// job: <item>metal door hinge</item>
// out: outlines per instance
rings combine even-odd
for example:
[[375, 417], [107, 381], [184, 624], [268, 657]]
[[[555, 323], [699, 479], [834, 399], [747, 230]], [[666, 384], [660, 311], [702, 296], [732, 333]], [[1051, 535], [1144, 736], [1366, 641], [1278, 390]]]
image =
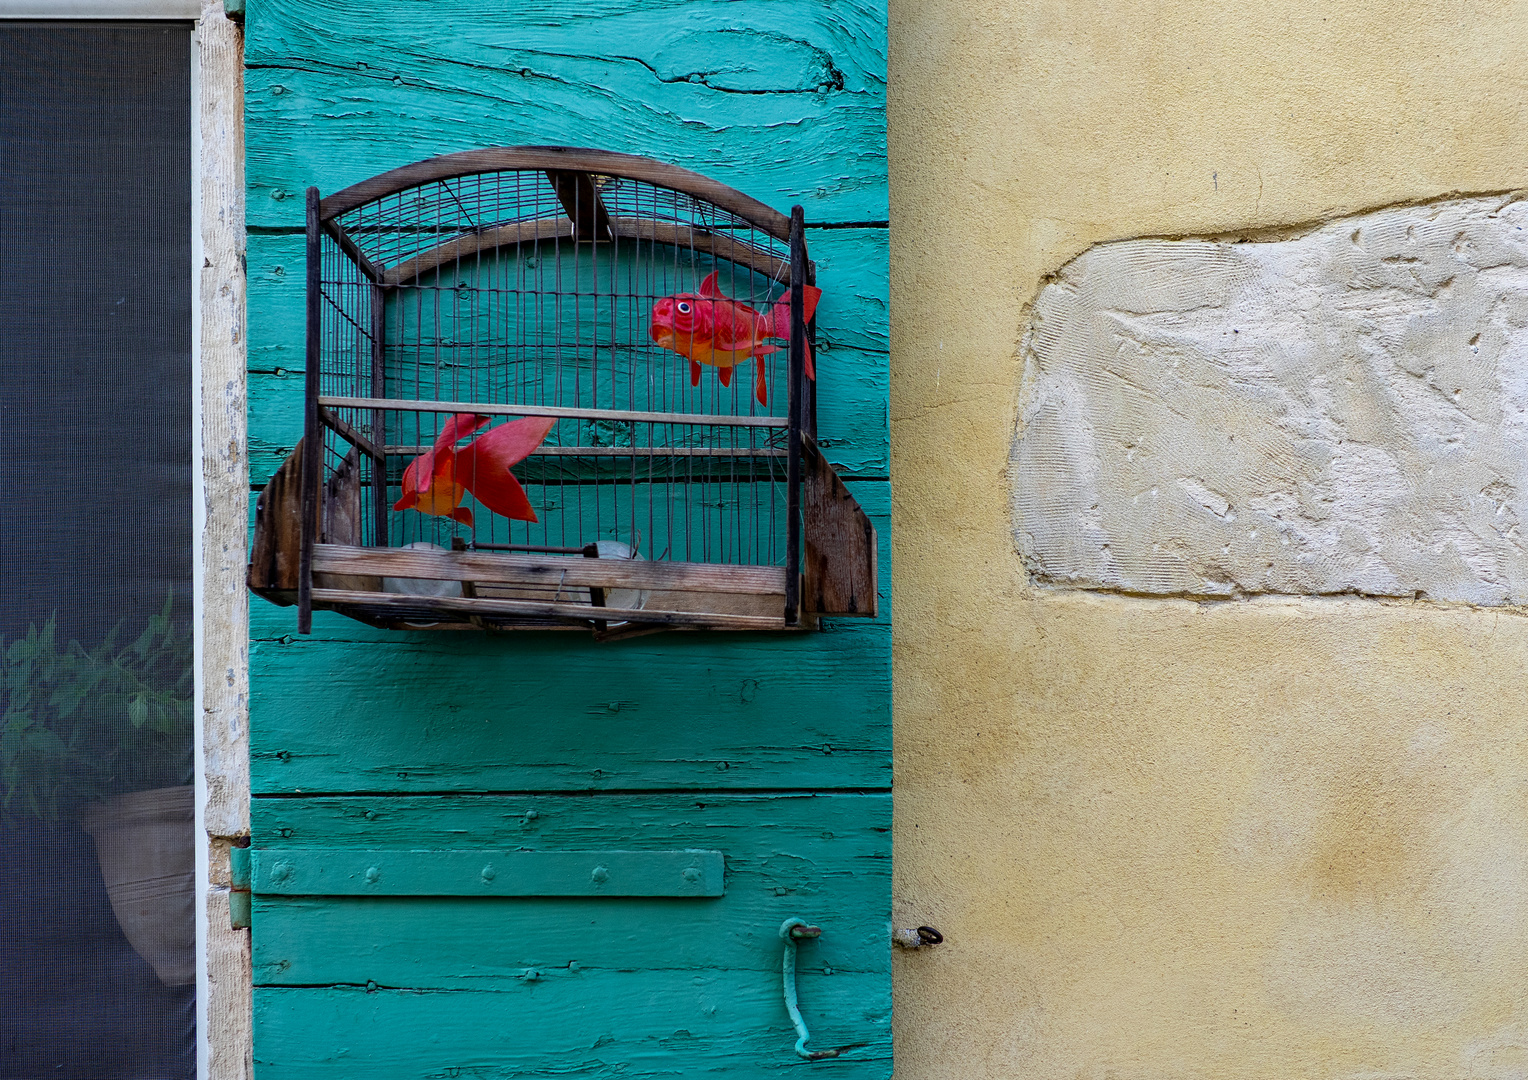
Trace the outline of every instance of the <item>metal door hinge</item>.
[[251, 853], [249, 847], [230, 847], [230, 888], [229, 901], [231, 928], [236, 929], [249, 929], [252, 923], [251, 876]]

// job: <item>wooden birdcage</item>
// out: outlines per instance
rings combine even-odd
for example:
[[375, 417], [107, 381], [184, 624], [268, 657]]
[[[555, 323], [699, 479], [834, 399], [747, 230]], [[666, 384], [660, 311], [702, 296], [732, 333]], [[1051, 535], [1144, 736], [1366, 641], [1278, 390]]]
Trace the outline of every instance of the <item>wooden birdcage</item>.
[[[299, 630], [307, 633], [315, 607], [387, 627], [589, 629], [604, 637], [668, 628], [782, 630], [808, 628], [822, 614], [873, 615], [876, 610], [875, 530], [817, 450], [814, 382], [805, 374], [814, 327], [803, 316], [813, 274], [799, 206], [790, 218], [698, 174], [629, 154], [556, 147], [518, 147], [451, 154], [394, 170], [323, 199], [308, 191], [305, 437], [261, 496], [249, 576], [251, 589], [280, 603], [297, 603]], [[444, 496], [432, 512], [404, 505], [423, 467], [440, 470], [439, 442], [457, 463], [487, 459], [466, 452], [499, 426], [537, 417], [545, 438], [511, 470], [530, 510], [508, 518], [465, 490], [456, 509]], [[706, 366], [655, 339], [656, 305], [666, 298], [698, 297], [705, 282], [710, 295], [778, 319], [778, 333], [735, 367]]]

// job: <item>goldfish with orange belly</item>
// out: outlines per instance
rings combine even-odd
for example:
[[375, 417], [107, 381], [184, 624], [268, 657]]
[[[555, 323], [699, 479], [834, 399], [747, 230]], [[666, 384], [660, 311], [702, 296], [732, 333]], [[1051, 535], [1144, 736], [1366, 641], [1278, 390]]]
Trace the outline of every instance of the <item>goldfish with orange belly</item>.
[[493, 417], [461, 412], [448, 419], [431, 449], [415, 458], [406, 468], [402, 480], [403, 493], [393, 510], [415, 509], [423, 513], [447, 517], [471, 528], [475, 520], [471, 509], [460, 504], [469, 490], [480, 504], [494, 512], [515, 520], [534, 522], [538, 520], [521, 485], [509, 470], [541, 445], [554, 424], [555, 418], [531, 417], [516, 420], [488, 431], [463, 448], [456, 449], [454, 444], [488, 424]]
[[[722, 386], [730, 385], [733, 368], [750, 359], [758, 359], [754, 394], [760, 404], [768, 405], [764, 357], [778, 351], [780, 346], [764, 344], [770, 338], [790, 340], [790, 304], [788, 295], [774, 304], [767, 315], [741, 302], [721, 295], [717, 282], [717, 273], [713, 271], [702, 282], [698, 293], [681, 293], [659, 299], [651, 311], [649, 334], [658, 345], [690, 358], [691, 386], [699, 385], [702, 364], [716, 368]], [[817, 287], [803, 286], [803, 321], [811, 321], [822, 292]], [[809, 344], [804, 355], [807, 378], [815, 378], [812, 354]]]

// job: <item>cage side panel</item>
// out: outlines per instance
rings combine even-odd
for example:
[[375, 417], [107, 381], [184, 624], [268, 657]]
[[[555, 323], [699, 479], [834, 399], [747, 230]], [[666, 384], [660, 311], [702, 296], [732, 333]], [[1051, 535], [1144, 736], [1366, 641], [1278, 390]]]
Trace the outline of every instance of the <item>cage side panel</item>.
[[806, 440], [803, 503], [805, 608], [812, 614], [874, 617], [878, 610], [876, 531], [842, 480], [832, 471], [814, 441]]
[[289, 604], [295, 601], [299, 570], [297, 558], [301, 546], [302, 510], [301, 439], [298, 445], [264, 487], [255, 505], [255, 524], [251, 541], [247, 583], [250, 588], [280, 603]]

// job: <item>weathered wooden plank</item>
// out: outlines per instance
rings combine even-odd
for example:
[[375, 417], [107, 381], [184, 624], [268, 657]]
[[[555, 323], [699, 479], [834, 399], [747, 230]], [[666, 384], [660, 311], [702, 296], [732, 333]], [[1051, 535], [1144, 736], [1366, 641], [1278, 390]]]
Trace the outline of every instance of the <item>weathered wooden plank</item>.
[[[259, 988], [255, 990], [255, 1067], [262, 1080], [328, 1080], [362, 1075], [379, 1080], [456, 1076], [498, 1080], [533, 1077], [769, 1077], [807, 1065], [793, 1052], [796, 1038], [783, 1003], [779, 971], [604, 971], [579, 968], [525, 970], [519, 978], [496, 980], [494, 990], [403, 991], [383, 987]], [[813, 966], [814, 943], [802, 949], [804, 969], [797, 978], [800, 1004], [813, 1035], [811, 1048], [857, 1047], [819, 1069], [854, 1080], [891, 1076], [890, 1001], [882, 976]], [[661, 925], [648, 932], [665, 935], [671, 928]]]
[[[792, 914], [824, 924], [828, 934], [802, 948], [801, 1001], [818, 1045], [871, 1044], [823, 1067], [858, 1078], [889, 1073], [886, 919], [890, 637], [886, 617], [798, 636], [672, 634], [596, 646], [569, 635], [435, 635], [381, 631], [320, 612], [313, 640], [292, 639], [290, 613], [256, 602], [253, 651], [256, 844], [341, 848], [704, 848], [726, 852], [728, 895], [712, 900], [371, 897], [257, 899], [256, 949], [261, 985], [256, 1056], [261, 1077], [772, 1075], [801, 1065], [780, 995], [778, 924]], [[429, 4], [427, 31], [412, 0], [250, 0], [248, 15], [251, 222], [259, 229], [300, 226], [300, 192], [311, 182], [327, 194], [401, 164], [480, 146], [551, 142], [609, 147], [677, 162], [782, 210], [803, 202], [810, 222], [884, 221], [884, 6], [874, 0], [748, 0], [721, 6], [687, 0], [533, 0], [507, 7], [457, 0]], [[885, 229], [812, 230], [809, 235], [826, 295], [818, 317], [820, 437], [829, 459], [850, 475], [887, 476]], [[261, 260], [290, 238], [257, 234], [252, 245], [251, 455], [257, 480], [279, 464], [300, 432], [301, 276], [297, 259]], [[439, 793], [536, 790], [703, 789], [705, 795], [446, 797]], [[876, 788], [874, 796], [714, 795], [715, 788]], [[852, 486], [875, 520], [885, 520], [886, 483]], [[315, 800], [317, 791], [416, 792]], [[460, 359], [434, 326], [446, 368]], [[611, 407], [660, 410], [670, 405], [622, 400]]]
[[255, 510], [256, 521], [252, 536], [246, 582], [249, 588], [259, 592], [296, 590], [299, 576], [298, 555], [301, 543], [302, 515], [302, 486], [301, 457], [295, 447], [276, 471], [256, 501]]
[[431, 4], [428, 44], [421, 40], [417, 7], [406, 0], [253, 0], [248, 6], [248, 93], [250, 221], [261, 225], [300, 221], [299, 195], [310, 182], [328, 194], [392, 168], [450, 151], [497, 145], [564, 143], [651, 155], [709, 176], [783, 211], [800, 201], [810, 220], [885, 221], [885, 16], [881, 3], [775, 0], [726, 5], [541, 2], [495, 9], [467, 0]]
[[[580, 603], [473, 597], [437, 597], [422, 601], [419, 597], [390, 593], [343, 589], [314, 588], [313, 602], [338, 611], [353, 605], [370, 614], [396, 613], [400, 619], [418, 618], [417, 612], [427, 609], [431, 614], [446, 613], [487, 618], [497, 616], [588, 622], [593, 614], [589, 605]], [[669, 610], [654, 604], [641, 608], [606, 608], [599, 613], [608, 620], [637, 622], [669, 626], [744, 631], [769, 631], [786, 629], [783, 617], [716, 612]]]
[[[310, 985], [375, 981], [380, 985], [422, 988], [479, 987], [496, 977], [515, 977], [526, 967], [567, 968], [571, 963], [624, 970], [680, 970], [707, 967], [779, 971], [776, 929], [792, 913], [830, 924], [819, 956], [842, 970], [888, 972], [889, 854], [885, 843], [891, 810], [889, 794], [800, 794], [430, 796], [357, 798], [257, 798], [253, 804], [255, 844], [345, 848], [463, 846], [578, 849], [608, 844], [613, 836], [632, 847], [702, 847], [722, 850], [726, 859], [726, 896], [678, 910], [666, 900], [513, 900], [369, 898], [340, 901], [268, 896], [257, 899], [257, 981], [263, 984]], [[678, 919], [683, 932], [654, 934], [643, 928], [674, 925]]]
[[252, 644], [252, 776], [258, 792], [598, 790], [608, 788], [886, 787], [889, 783], [889, 661], [885, 628], [870, 624], [876, 633], [822, 633], [733, 644], [717, 635], [665, 635], [571, 649], [555, 635], [522, 633], [507, 641], [498, 637], [372, 631], [358, 624], [315, 621], [315, 638], [293, 638], [291, 613], [285, 613], [280, 638]]
[[710, 898], [724, 895], [724, 858], [722, 852], [698, 849], [654, 851], [640, 850], [534, 851], [530, 850], [379, 848], [294, 848], [281, 847], [253, 850], [253, 891], [266, 896], [380, 897], [385, 896], [563, 897], [663, 897]]
[[765, 872], [764, 884], [794, 893], [807, 890], [814, 879], [886, 871], [888, 854], [880, 842], [889, 826], [890, 805], [886, 791], [822, 792], [803, 790], [782, 792], [716, 791], [687, 793], [653, 792], [584, 794], [519, 792], [508, 794], [398, 794], [277, 796], [257, 795], [251, 806], [253, 844], [262, 847], [278, 846], [381, 848], [411, 845], [425, 848], [463, 846], [465, 838], [488, 847], [607, 847], [615, 821], [619, 834], [638, 847], [687, 847], [723, 849], [729, 860], [729, 872]]
[[649, 589], [784, 596], [784, 569], [776, 567], [659, 562], [491, 552], [408, 550], [347, 547], [325, 544], [315, 550], [315, 571], [464, 581], [524, 583], [566, 587], [597, 587], [644, 590]]
[[[256, 986], [376, 985], [417, 989], [490, 988], [495, 980], [520, 978], [526, 970], [581, 968], [680, 972], [708, 968], [779, 973], [778, 928], [785, 918], [796, 916], [830, 922], [830, 932], [817, 952], [819, 961], [839, 971], [882, 972], [889, 978], [890, 958], [886, 876], [842, 876], [827, 882], [808, 882], [807, 892], [776, 896], [772, 888], [740, 884], [735, 873], [728, 881], [728, 898], [677, 903], [667, 898], [257, 897], [255, 901]], [[730, 899], [742, 887], [747, 894]]]

